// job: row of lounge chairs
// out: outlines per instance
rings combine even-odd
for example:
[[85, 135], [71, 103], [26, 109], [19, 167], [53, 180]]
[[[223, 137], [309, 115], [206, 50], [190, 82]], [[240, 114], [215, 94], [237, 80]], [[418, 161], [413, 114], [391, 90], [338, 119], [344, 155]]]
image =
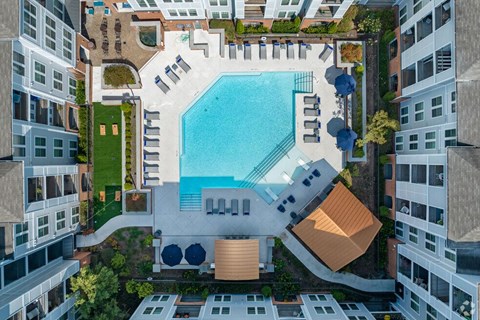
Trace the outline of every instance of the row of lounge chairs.
[[[287, 42], [286, 44], [282, 44], [278, 42], [274, 42], [273, 44], [272, 59], [280, 59], [281, 49], [286, 48], [287, 55], [287, 59], [295, 59], [294, 48], [294, 42]], [[243, 50], [244, 60], [252, 60], [252, 47], [250, 43], [247, 42], [242, 45], [238, 45], [238, 50]], [[306, 60], [307, 50], [311, 50], [311, 45], [304, 43], [299, 43], [299, 59]], [[267, 47], [265, 43], [261, 42], [259, 45], [259, 60], [267, 60]], [[229, 43], [229, 58], [232, 60], [237, 58], [237, 45], [233, 43]]]
[[[321, 128], [321, 122], [316, 118], [313, 120], [304, 120], [304, 128], [309, 130], [313, 130], [313, 134], [304, 134], [303, 139], [305, 143], [320, 143], [319, 129]], [[320, 101], [320, 96], [319, 98], [316, 93], [314, 96], [304, 96], [304, 104], [309, 105], [314, 105], [311, 107], [304, 107], [304, 116], [313, 116], [317, 117], [321, 115], [321, 110], [319, 109]]]
[[[239, 214], [239, 203], [238, 199], [232, 199], [230, 204], [230, 208], [226, 208], [226, 200], [222, 198], [218, 200], [217, 204], [217, 208], [213, 208], [214, 201], [211, 197], [206, 200], [206, 211], [207, 215], [215, 214], [224, 215], [226, 213], [230, 213], [234, 216]], [[243, 215], [250, 215], [250, 199], [243, 199]]]
[[160, 111], [154, 111], [144, 110], [144, 124], [143, 147], [143, 155], [144, 159], [143, 163], [144, 169], [144, 184], [147, 186], [155, 186], [160, 183], [159, 172], [159, 160], [160, 152], [159, 154], [160, 142], [160, 128], [159, 124], [160, 116]]
[[[168, 65], [165, 69], [165, 74], [175, 85], [179, 80], [180, 82], [180, 78], [174, 70], [169, 66]], [[175, 61], [176, 65], [180, 67], [185, 73], [188, 73], [191, 69], [191, 68], [183, 59], [179, 54], [175, 59]], [[170, 89], [170, 87], [163, 81], [159, 75], [158, 74], [155, 78], [155, 84], [166, 94]]]

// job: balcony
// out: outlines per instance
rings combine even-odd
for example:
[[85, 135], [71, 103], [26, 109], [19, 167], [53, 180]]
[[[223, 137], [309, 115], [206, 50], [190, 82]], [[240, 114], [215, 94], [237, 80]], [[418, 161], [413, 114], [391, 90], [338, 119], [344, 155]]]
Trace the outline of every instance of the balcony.
[[62, 196], [62, 176], [48, 176], [46, 177], [47, 195], [47, 199], [50, 199]]
[[417, 23], [417, 41], [421, 41], [433, 32], [433, 26], [432, 15], [431, 13], [419, 21]]
[[435, 17], [436, 17], [435, 21], [435, 25], [436, 29], [438, 29], [447, 23], [451, 20], [451, 0], [447, 0], [435, 9]]
[[412, 165], [412, 183], [425, 184], [426, 184], [426, 178], [427, 166], [425, 165]]
[[405, 214], [409, 215], [410, 213], [410, 201], [404, 199], [398, 198], [396, 198], [396, 202], [395, 206], [397, 210], [398, 211]]
[[77, 189], [77, 175], [64, 175], [64, 195], [70, 195], [75, 194], [78, 192]]
[[77, 132], [79, 128], [78, 125], [78, 107], [76, 107], [67, 103], [66, 108], [66, 113], [67, 125], [66, 129], [70, 131], [74, 131]]
[[44, 196], [43, 179], [42, 177], [36, 177], [32, 178], [28, 178], [28, 203], [30, 203], [44, 200]]
[[428, 271], [424, 268], [420, 266], [415, 263], [413, 263], [413, 283], [428, 291], [428, 286], [429, 276]]
[[453, 286], [453, 304], [452, 306], [453, 310], [465, 319], [471, 319], [472, 314], [472, 310], [474, 306], [474, 304], [472, 301], [472, 296], [466, 293], [462, 290]]
[[444, 225], [444, 210], [439, 208], [429, 206], [429, 222], [432, 223], [442, 226]]
[[42, 124], [48, 125], [48, 113], [49, 105], [48, 100], [43, 99], [33, 95], [31, 95], [30, 100], [30, 121]]
[[429, 185], [434, 186], [444, 186], [444, 166], [442, 165], [429, 165]]
[[13, 104], [13, 109], [14, 119], [28, 121], [28, 95], [25, 93], [15, 90], [13, 90], [13, 96], [12, 94]]
[[323, 0], [321, 4], [327, 4], [325, 5], [334, 4], [338, 4], [338, 5], [343, 3], [344, 0]]
[[26, 318], [30, 320], [39, 320], [45, 318], [45, 309], [43, 304], [44, 302], [43, 296], [35, 300], [26, 307]]
[[59, 306], [65, 301], [65, 297], [63, 289], [63, 283], [61, 283], [54, 288], [48, 292], [48, 311], [50, 312], [52, 311]]
[[265, 6], [261, 6], [257, 5], [258, 6], [245, 6], [245, 13], [244, 15], [246, 20], [250, 19], [251, 20], [260, 19], [264, 19], [264, 16]]
[[449, 69], [452, 67], [452, 52], [451, 45], [447, 45], [436, 52], [436, 73], [439, 73]]
[[411, 266], [412, 268], [412, 264], [411, 260], [401, 255], [399, 255], [398, 264], [399, 272], [406, 277], [410, 279], [411, 279], [412, 271]]
[[397, 57], [398, 51], [398, 42], [396, 38], [389, 44], [389, 60], [391, 60]]
[[427, 213], [426, 205], [414, 202], [411, 202], [411, 209], [410, 211], [412, 216], [416, 218], [421, 219], [426, 221], [427, 219], [426, 215]]
[[290, 318], [301, 319], [305, 319], [301, 307], [298, 305], [277, 305], [276, 307], [278, 312], [279, 318], [287, 318], [292, 319]]
[[433, 55], [431, 55], [417, 62], [418, 77], [418, 81], [421, 81], [433, 76], [434, 72]]
[[246, 0], [245, 3], [245, 5], [256, 5], [265, 6], [266, 4], [266, 0]]
[[396, 167], [395, 171], [396, 173], [396, 177], [397, 181], [401, 181], [408, 182], [410, 181], [410, 174], [409, 165], [407, 164], [397, 164]]
[[333, 17], [338, 9], [338, 7], [330, 6], [320, 6], [314, 17], [314, 18], [318, 19], [333, 18]]
[[405, 69], [402, 70], [402, 87], [405, 88], [412, 85], [416, 83], [416, 66], [417, 65], [413, 64], [411, 65]]
[[411, 28], [407, 30], [401, 35], [402, 43], [402, 52], [408, 49], [415, 44], [415, 26], [412, 26]]
[[444, 303], [448, 306], [449, 304], [449, 283], [432, 273], [431, 276], [431, 280], [430, 289], [431, 295], [435, 297]]
[[195, 318], [199, 317], [201, 306], [178, 306], [175, 311], [173, 317], [174, 318]]
[[64, 118], [65, 120], [65, 110], [64, 106], [53, 102], [51, 102], [52, 121], [51, 125], [59, 127], [64, 127], [65, 123]]

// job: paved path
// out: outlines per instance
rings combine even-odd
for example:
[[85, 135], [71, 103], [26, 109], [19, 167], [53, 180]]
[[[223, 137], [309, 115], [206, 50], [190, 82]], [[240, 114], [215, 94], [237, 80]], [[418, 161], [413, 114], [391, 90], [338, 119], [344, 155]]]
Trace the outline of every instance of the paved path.
[[111, 219], [106, 223], [99, 229], [92, 234], [86, 236], [80, 235], [76, 235], [77, 247], [87, 247], [96, 245], [102, 242], [109, 236], [114, 232], [119, 229], [129, 227], [151, 227], [153, 224], [153, 215], [134, 214], [136, 215], [123, 215], [117, 216]]
[[342, 284], [364, 292], [395, 292], [395, 281], [392, 279], [385, 280], [373, 279], [365, 279], [350, 273], [333, 272], [315, 258], [294, 236], [285, 231], [280, 237], [285, 245], [309, 270], [319, 278], [330, 282]]

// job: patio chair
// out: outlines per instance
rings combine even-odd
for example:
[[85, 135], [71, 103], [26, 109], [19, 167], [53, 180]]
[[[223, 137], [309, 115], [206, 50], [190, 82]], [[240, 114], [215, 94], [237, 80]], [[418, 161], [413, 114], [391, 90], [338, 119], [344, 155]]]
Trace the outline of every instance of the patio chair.
[[105, 197], [106, 199], [105, 192], [106, 191], [100, 191], [99, 194], [99, 199], [101, 202], [105, 202]]
[[144, 118], [148, 120], [160, 120], [160, 112], [152, 111], [145, 110], [144, 113]]
[[316, 94], [313, 96], [304, 96], [304, 104], [320, 104], [320, 97], [316, 96], [318, 95]]
[[266, 44], [264, 43], [260, 43], [259, 48], [259, 56], [260, 60], [266, 60]]
[[157, 127], [144, 126], [144, 134], [148, 136], [149, 135], [155, 136], [159, 136], [160, 134], [160, 129], [161, 128]]
[[213, 214], [213, 200], [212, 198], [208, 198], [207, 200], [206, 198], [206, 211], [207, 215], [212, 214]]
[[287, 198], [288, 201], [293, 204], [294, 202], [295, 204], [296, 200], [294, 196], [293, 195], [289, 195]]
[[274, 201], [278, 200], [278, 198], [277, 194], [274, 193], [273, 190], [272, 191], [270, 187], [267, 187], [265, 190], [266, 192], [273, 200]]
[[315, 171], [314, 169], [312, 173], [316, 178], [317, 176], [317, 178], [321, 176], [321, 172], [320, 174], [319, 170], [315, 169]]
[[247, 43], [244, 44], [244, 60], [251, 60], [251, 44], [247, 42]]
[[306, 56], [307, 44], [305, 43], [300, 43], [299, 50], [299, 59], [306, 60]]
[[160, 147], [160, 140], [158, 139], [150, 139], [145, 136], [144, 137], [144, 146], [147, 147]]
[[327, 62], [326, 61], [329, 57], [333, 51], [334, 50], [333, 47], [328, 44], [325, 44], [324, 50], [322, 52], [319, 57], [323, 62]]
[[279, 205], [277, 208], [277, 210], [281, 212], [282, 213], [286, 212], [286, 210], [284, 206], [283, 205]]
[[147, 173], [159, 173], [159, 165], [157, 164], [149, 164], [145, 162], [144, 163], [144, 171]]
[[169, 67], [171, 66], [167, 66], [165, 69], [165, 74], [176, 84], [180, 79], [176, 73]]
[[243, 215], [249, 215], [250, 213], [250, 200], [248, 199], [243, 199]]
[[121, 191], [115, 191], [115, 201], [118, 202], [121, 200]]
[[282, 177], [289, 185], [293, 185], [294, 181], [295, 180], [292, 180], [290, 176], [285, 172], [282, 172]]
[[145, 152], [144, 150], [144, 160], [151, 161], [158, 161], [159, 159], [159, 153], [157, 152]]
[[100, 124], [100, 134], [101, 136], [105, 136], [106, 134], [106, 125], [104, 124]]
[[321, 128], [321, 123], [317, 119], [313, 120], [305, 120], [304, 123], [304, 128], [307, 129], [312, 129]]
[[218, 200], [218, 212], [220, 215], [224, 215], [225, 213], [225, 198], [224, 200], [223, 198]]
[[160, 76], [157, 75], [155, 78], [155, 84], [166, 94], [170, 89], [168, 85], [163, 82], [163, 80], [161, 80]]
[[297, 157], [297, 163], [301, 166], [302, 166], [305, 171], [307, 171], [311, 168], [310, 167], [303, 159], [299, 157], [298, 159]]
[[119, 135], [118, 134], [118, 124], [114, 123], [113, 125], [112, 123], [112, 134], [115, 136]]
[[307, 134], [304, 134], [303, 137], [304, 142], [307, 143], [319, 143], [320, 141], [320, 136], [316, 134], [311, 135]]
[[232, 215], [238, 215], [238, 200], [236, 199], [232, 199], [231, 202], [231, 211]]
[[280, 44], [279, 42], [275, 42], [274, 44], [273, 42], [273, 53], [272, 55], [273, 59], [280, 59]]
[[191, 68], [183, 59], [179, 54], [176, 58], [176, 62], [187, 74], [191, 69]]
[[235, 59], [236, 59], [236, 45], [234, 43], [230, 43], [229, 46], [229, 56], [230, 60]]
[[321, 115], [321, 111], [319, 109], [309, 108], [304, 108], [304, 115], [307, 116], [319, 116]]
[[288, 42], [287, 45], [287, 59], [294, 59], [294, 49], [293, 44], [292, 42]]

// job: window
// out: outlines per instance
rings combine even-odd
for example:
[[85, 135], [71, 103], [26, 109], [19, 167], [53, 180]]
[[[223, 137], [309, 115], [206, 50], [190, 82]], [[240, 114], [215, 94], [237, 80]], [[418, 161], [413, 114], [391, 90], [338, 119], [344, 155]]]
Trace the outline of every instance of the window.
[[429, 233], [425, 233], [425, 248], [435, 253], [436, 249], [435, 243], [436, 245], [436, 239], [435, 235], [433, 235]]
[[49, 234], [48, 217], [49, 216], [38, 217], [38, 237], [40, 238], [45, 236]]
[[413, 134], [409, 136], [409, 150], [417, 150], [418, 148], [418, 134]]
[[413, 0], [413, 8], [414, 14], [418, 12], [422, 7], [422, 0]]
[[437, 318], [437, 313], [436, 309], [435, 309], [429, 304], [427, 304], [426, 307], [427, 312], [427, 316], [426, 319], [429, 320], [436, 320]]
[[397, 220], [396, 222], [395, 220], [395, 234], [399, 237], [403, 237], [404, 233], [403, 232], [403, 222]]
[[56, 213], [56, 229], [57, 231], [62, 229], [65, 228], [66, 224], [66, 222], [65, 211], [60, 211]]
[[76, 80], [74, 79], [69, 77], [69, 95], [76, 96]]
[[219, 315], [220, 313], [220, 307], [213, 307], [211, 311], [211, 314], [214, 315]]
[[451, 251], [445, 248], [445, 250], [444, 254], [445, 258], [455, 263], [456, 261], [456, 253], [453, 251]]
[[442, 115], [442, 96], [439, 96], [432, 99], [432, 108], [431, 110], [432, 114], [432, 118], [438, 117]]
[[263, 295], [247, 295], [247, 300], [248, 302], [259, 301], [264, 301], [264, 299]]
[[55, 70], [53, 70], [53, 88], [59, 91], [62, 91], [63, 89], [63, 75], [62, 73]]
[[395, 141], [395, 147], [396, 151], [402, 151], [403, 149], [403, 136], [396, 136]]
[[420, 300], [418, 296], [415, 293], [411, 292], [411, 308], [417, 313], [419, 313], [419, 306]]
[[173, 9], [169, 9], [168, 12], [170, 16], [174, 17], [178, 16], [178, 15], [177, 11]]
[[229, 13], [227, 12], [221, 12], [221, 18], [224, 19], [228, 19], [229, 17]]
[[147, 5], [145, 1], [146, 0], [137, 0], [138, 5], [143, 8], [146, 7], [147, 7]]
[[455, 146], [457, 145], [456, 136], [456, 129], [449, 129], [445, 130], [445, 147], [451, 146]]
[[211, 7], [212, 6], [217, 6], [218, 5], [218, 1], [216, 0], [211, 0], [209, 2]]
[[157, 7], [157, 5], [154, 0], [146, 0], [149, 6], [152, 7]]
[[[73, 207], [71, 210], [71, 221], [72, 225], [79, 223], [79, 212], [80, 208], [78, 207]], [[168, 297], [167, 295], [167, 299], [168, 301]], [[152, 300], [153, 302], [153, 299]]]
[[230, 307], [213, 307], [211, 311], [211, 314], [214, 315], [218, 315], [220, 314], [225, 315], [229, 315], [230, 313]]
[[335, 314], [335, 312], [333, 308], [329, 306], [321, 307], [321, 306], [314, 307], [314, 308], [317, 314]]
[[179, 16], [188, 16], [187, 11], [184, 9], [180, 9], [178, 10]]
[[326, 297], [323, 295], [308, 295], [308, 296], [311, 302], [312, 301], [326, 301]]
[[425, 149], [435, 149], [436, 145], [436, 133], [434, 132], [428, 132], [426, 133], [425, 134]]
[[456, 112], [456, 92], [454, 91], [452, 92], [451, 93], [451, 112], [454, 113]]
[[54, 51], [56, 50], [56, 24], [55, 20], [51, 18], [47, 15], [46, 17], [45, 15], [45, 34], [46, 32], [45, 41], [45, 45], [49, 48]]
[[408, 124], [408, 119], [409, 121], [408, 114], [408, 106], [405, 106], [401, 108], [401, 113], [400, 111], [401, 115], [401, 124]]
[[26, 0], [24, 3], [23, 17], [24, 19], [23, 28], [24, 33], [28, 35], [30, 37], [34, 39], [36, 39], [36, 7], [29, 2], [31, 1]]
[[197, 12], [196, 9], [190, 9], [188, 10], [189, 16], [197, 16]]
[[34, 63], [34, 67], [35, 71], [34, 76], [35, 81], [44, 85], [46, 84], [46, 71], [45, 65], [42, 64], [36, 61]]
[[53, 9], [55, 16], [62, 20], [63, 20], [64, 10], [64, 6], [59, 0], [55, 0], [54, 3]]
[[77, 141], [71, 140], [69, 142], [69, 157], [71, 158], [75, 158], [77, 155]]
[[415, 104], [415, 120], [416, 122], [424, 120], [424, 103], [422, 102], [420, 102]]
[[247, 314], [250, 315], [256, 315], [254, 314], [264, 315], [266, 314], [266, 310], [265, 307], [247, 307]]
[[19, 135], [13, 135], [14, 157], [25, 157], [26, 150], [25, 146], [26, 142], [25, 140], [25, 136]]
[[17, 74], [21, 76], [24, 76], [25, 74], [25, 59], [24, 55], [21, 54], [14, 51], [13, 54], [13, 71]]
[[289, 5], [290, 1], [291, 0], [282, 0], [281, 3], [281, 5]]
[[26, 222], [22, 224], [16, 224], [15, 227], [15, 245], [18, 246], [28, 242], [28, 222]]
[[416, 183], [425, 184], [427, 179], [426, 180], [427, 174], [427, 165], [413, 164], [411, 168], [412, 170], [412, 177], [411, 181], [412, 183]]
[[399, 15], [400, 19], [400, 25], [404, 24], [407, 20], [407, 6], [403, 6], [405, 7], [401, 8]]
[[71, 60], [72, 58], [72, 51], [73, 46], [72, 33], [64, 28], [63, 31], [63, 54], [64, 58]]
[[143, 314], [148, 314], [148, 315], [152, 313], [154, 308], [152, 307], [148, 307], [144, 309]]
[[220, 17], [220, 13], [218, 12], [213, 12], [211, 13], [212, 15], [212, 19], [219, 19]]
[[418, 229], [414, 227], [410, 226], [409, 229], [409, 240], [412, 242], [417, 244], [418, 242]]
[[278, 18], [285, 18], [286, 16], [286, 11], [279, 11], [278, 16]]
[[220, 7], [221, 6], [227, 6], [228, 4], [228, 0], [219, 0]]
[[63, 140], [59, 139], [54, 139], [54, 157], [63, 157]]
[[35, 157], [46, 157], [46, 138], [42, 137], [35, 137]]
[[214, 297], [214, 301], [217, 302], [230, 302], [231, 300], [231, 296], [229, 295], [217, 295]]

